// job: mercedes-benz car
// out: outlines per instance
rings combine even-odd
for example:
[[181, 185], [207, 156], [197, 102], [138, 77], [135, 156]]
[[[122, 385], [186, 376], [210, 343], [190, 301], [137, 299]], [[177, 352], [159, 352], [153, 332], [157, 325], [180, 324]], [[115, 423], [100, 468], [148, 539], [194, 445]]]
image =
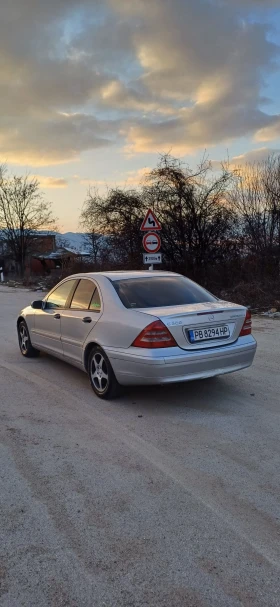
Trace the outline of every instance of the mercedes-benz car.
[[216, 376], [240, 370], [250, 366], [254, 358], [257, 344], [251, 333], [251, 313], [244, 306], [222, 301], [194, 282], [179, 274], [161, 271], [103, 272], [72, 275], [64, 279], [41, 300], [37, 300], [20, 312], [17, 323], [20, 350], [24, 357], [37, 357], [41, 350], [76, 366], [88, 373], [93, 390], [99, 397], [110, 399], [117, 395], [121, 386], [183, 382]]

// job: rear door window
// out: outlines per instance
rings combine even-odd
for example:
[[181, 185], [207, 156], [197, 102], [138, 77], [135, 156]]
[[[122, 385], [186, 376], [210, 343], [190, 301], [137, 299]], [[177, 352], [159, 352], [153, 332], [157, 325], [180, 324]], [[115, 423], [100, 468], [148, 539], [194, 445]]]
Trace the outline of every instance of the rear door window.
[[164, 307], [218, 301], [215, 297], [199, 285], [184, 277], [164, 276], [166, 277], [146, 277], [140, 278], [111, 281], [123, 304], [127, 308], [143, 308]]
[[81, 279], [74, 293], [70, 307], [71, 309], [82, 310], [88, 310], [93, 296], [96, 289], [96, 285], [91, 281], [87, 279]]

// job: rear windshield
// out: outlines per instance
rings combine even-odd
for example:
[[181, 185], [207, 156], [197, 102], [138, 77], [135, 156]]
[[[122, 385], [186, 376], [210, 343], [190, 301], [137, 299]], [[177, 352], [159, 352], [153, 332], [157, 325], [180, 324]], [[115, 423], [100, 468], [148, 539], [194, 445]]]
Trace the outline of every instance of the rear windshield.
[[172, 277], [165, 276], [161, 277], [149, 277], [137, 278], [113, 281], [112, 283], [120, 298], [123, 304], [127, 308], [140, 308], [161, 307], [182, 305], [217, 301], [217, 299], [197, 284], [184, 277]]

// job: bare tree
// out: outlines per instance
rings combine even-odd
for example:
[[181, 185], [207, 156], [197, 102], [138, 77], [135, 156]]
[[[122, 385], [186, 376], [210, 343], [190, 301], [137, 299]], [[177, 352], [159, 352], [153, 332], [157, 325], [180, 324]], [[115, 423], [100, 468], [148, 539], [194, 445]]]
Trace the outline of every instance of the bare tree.
[[214, 284], [218, 286], [231, 285], [234, 280], [238, 282], [251, 280], [251, 276], [275, 276], [280, 260], [280, 157], [270, 156], [264, 162], [230, 170], [230, 162], [222, 163], [219, 172], [214, 172], [208, 158], [204, 157], [195, 170], [168, 154], [160, 157], [157, 167], [150, 172], [142, 186], [137, 190], [110, 189], [103, 197], [95, 190], [89, 191], [81, 217], [88, 244], [95, 262], [102, 263], [106, 257], [106, 265], [117, 268], [140, 268], [142, 255], [142, 236], [140, 230], [141, 221], [148, 207], [152, 207], [162, 224], [161, 232], [163, 257], [165, 267], [188, 275], [212, 288]]
[[235, 186], [230, 193], [230, 201], [232, 206], [238, 215], [238, 235], [241, 243], [246, 253], [250, 253], [257, 256], [260, 260], [267, 260], [273, 253], [277, 245], [280, 253], [280, 156], [276, 156], [272, 155], [262, 162], [250, 164], [238, 167], [235, 171], [236, 177], [235, 182]]
[[90, 254], [90, 258], [95, 267], [97, 266], [101, 256], [104, 255], [106, 244], [104, 237], [103, 205], [104, 201], [102, 197], [100, 197], [98, 190], [89, 188], [88, 195], [84, 204], [80, 218], [80, 224], [84, 232], [83, 242], [86, 251]]
[[193, 275], [193, 277], [205, 279], [205, 271], [208, 265], [215, 263], [227, 254], [232, 243], [232, 227], [235, 219], [233, 211], [229, 207], [226, 200], [226, 194], [231, 183], [232, 177], [226, 167], [222, 167], [220, 174], [213, 176], [211, 163], [204, 157], [196, 170], [192, 170], [173, 157], [166, 155], [161, 157], [159, 164], [148, 176], [145, 195], [156, 212], [163, 226], [162, 232], [163, 246], [165, 257], [173, 267]]
[[[81, 215], [81, 222], [93, 247], [99, 247], [101, 241], [96, 239], [96, 235], [102, 235], [110, 255], [111, 265], [133, 269], [140, 267], [142, 254], [142, 237], [140, 228], [146, 209], [150, 206], [155, 210], [163, 226], [162, 233], [163, 249], [165, 262], [168, 266], [198, 278], [204, 277], [207, 264], [215, 263], [227, 256], [232, 244], [231, 234], [234, 215], [232, 209], [228, 207], [225, 195], [232, 177], [225, 167], [219, 175], [213, 176], [209, 162], [205, 156], [195, 171], [168, 155], [161, 157], [158, 166], [151, 171], [140, 190], [123, 190], [119, 188], [108, 190], [106, 195], [100, 196], [97, 190], [90, 190]], [[103, 249], [100, 256], [104, 256]]]
[[270, 209], [271, 219], [271, 228], [273, 241], [278, 250], [278, 256], [280, 262], [280, 155], [271, 154], [264, 163], [263, 168], [263, 185], [265, 194], [268, 201], [268, 205]]
[[85, 251], [89, 254], [91, 262], [93, 263], [96, 268], [100, 259], [100, 255], [102, 254], [102, 249], [103, 249], [102, 245], [104, 245], [104, 238], [101, 234], [97, 234], [92, 227], [91, 231], [84, 233], [83, 240]]
[[143, 211], [143, 203], [139, 193], [132, 190], [127, 191], [117, 188], [109, 190], [104, 197], [100, 196], [97, 190], [89, 190], [81, 216], [81, 222], [87, 234], [87, 239], [93, 238], [92, 246], [98, 247], [97, 254], [113, 264], [119, 264], [128, 268], [138, 267], [141, 256], [141, 235], [139, 230]]
[[24, 276], [25, 265], [27, 257], [32, 251], [34, 247], [38, 231], [55, 228], [54, 221], [50, 207], [50, 203], [45, 201], [39, 189], [39, 183], [36, 179], [25, 176], [12, 176], [8, 175], [6, 167], [0, 167], [0, 228], [2, 238], [9, 253], [19, 268], [20, 276]]

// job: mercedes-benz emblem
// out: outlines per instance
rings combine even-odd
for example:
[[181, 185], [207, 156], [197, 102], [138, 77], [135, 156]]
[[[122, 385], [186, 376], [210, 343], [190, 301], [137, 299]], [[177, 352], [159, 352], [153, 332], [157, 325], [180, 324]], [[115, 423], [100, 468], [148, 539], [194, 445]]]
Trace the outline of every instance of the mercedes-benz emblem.
[[214, 319], [214, 315], [209, 315], [208, 319], [210, 320], [208, 321], [213, 321]]

